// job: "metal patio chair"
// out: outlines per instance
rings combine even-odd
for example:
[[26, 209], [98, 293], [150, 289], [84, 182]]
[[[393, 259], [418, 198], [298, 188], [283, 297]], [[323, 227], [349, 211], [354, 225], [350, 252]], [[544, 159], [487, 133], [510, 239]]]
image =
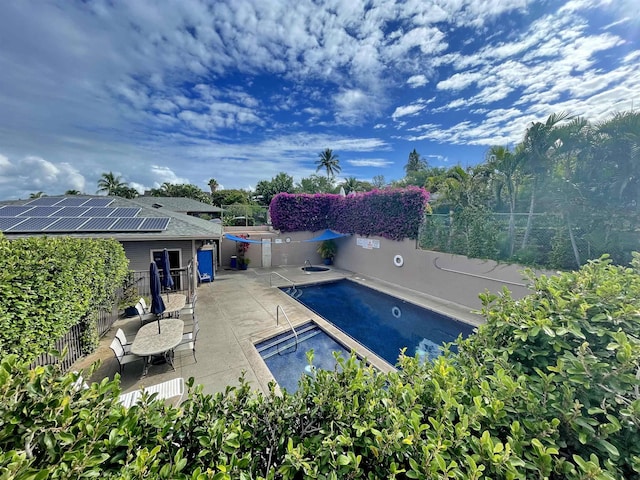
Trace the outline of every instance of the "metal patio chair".
[[114, 338], [110, 346], [111, 350], [112, 349], [119, 364], [119, 370], [122, 375], [125, 364], [144, 359], [136, 355], [130, 353], [126, 353], [124, 348], [118, 338]]

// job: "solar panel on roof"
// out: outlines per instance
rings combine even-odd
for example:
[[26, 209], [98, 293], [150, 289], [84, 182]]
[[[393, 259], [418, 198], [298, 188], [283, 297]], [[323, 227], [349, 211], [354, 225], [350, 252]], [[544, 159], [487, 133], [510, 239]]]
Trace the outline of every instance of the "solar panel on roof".
[[[50, 216], [55, 217], [81, 217], [83, 213], [87, 212], [89, 209], [88, 207], [70, 206], [65, 206]], [[86, 221], [86, 217], [85, 218]]]
[[[90, 217], [107, 217], [112, 215], [116, 208], [104, 207], [93, 207], [89, 209], [84, 213], [79, 216]], [[82, 205], [85, 207], [87, 205]]]
[[116, 230], [121, 231], [126, 231], [137, 230], [142, 223], [144, 219], [142, 218], [133, 218], [130, 217], [126, 218], [118, 218], [116, 222], [108, 229], [112, 231]]
[[26, 205], [35, 206], [51, 206], [61, 201], [61, 197], [41, 197], [30, 201], [26, 203]]
[[63, 200], [56, 204], [56, 206], [78, 206], [82, 205], [90, 199], [86, 197], [68, 197], [63, 199]]
[[139, 228], [139, 230], [148, 231], [161, 231], [166, 229], [169, 223], [170, 218], [164, 217], [149, 217], [145, 218], [142, 224]]
[[24, 217], [0, 217], [0, 231], [4, 231], [9, 229], [9, 228], [13, 227], [23, 221], [26, 220]]
[[31, 206], [4, 206], [0, 208], [0, 217], [14, 217], [19, 215], [31, 209]]
[[89, 218], [87, 222], [82, 227], [82, 231], [107, 231], [112, 224], [117, 220], [113, 218], [95, 217], [93, 218]]
[[110, 198], [92, 198], [87, 201], [87, 202], [83, 204], [83, 206], [100, 207], [105, 207], [111, 204], [114, 200]]
[[12, 233], [29, 232], [41, 232], [47, 227], [57, 220], [57, 218], [49, 217], [27, 217], [24, 221], [8, 230]]
[[64, 218], [60, 218], [53, 224], [47, 227], [46, 230], [48, 232], [53, 231], [57, 231], [61, 232], [65, 231], [75, 231], [90, 219], [79, 217], [66, 217]]
[[60, 207], [54, 206], [36, 206], [31, 209], [16, 216], [40, 217], [47, 217], [60, 210]]
[[123, 207], [116, 207], [115, 206], [114, 211], [111, 215], [108, 216], [115, 217], [135, 217], [141, 210], [141, 208]]

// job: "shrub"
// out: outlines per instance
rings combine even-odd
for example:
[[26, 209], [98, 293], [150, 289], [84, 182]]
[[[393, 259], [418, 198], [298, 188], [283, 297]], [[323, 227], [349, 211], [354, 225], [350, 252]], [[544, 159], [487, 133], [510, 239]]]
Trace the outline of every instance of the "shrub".
[[86, 343], [89, 349], [97, 343], [97, 330], [95, 326], [99, 309], [112, 307], [116, 290], [122, 285], [127, 273], [128, 261], [120, 244], [116, 240], [33, 237], [9, 241], [0, 234], [0, 355], [14, 353], [24, 360], [30, 360], [49, 349], [53, 343], [72, 327], [80, 322], [85, 323]]
[[304, 375], [295, 394], [255, 393], [241, 376], [239, 385], [209, 396], [190, 380], [188, 397], [178, 409], [148, 399], [128, 410], [113, 401], [119, 393], [118, 379], [80, 388], [76, 374], [62, 375], [53, 367], [30, 370], [10, 356], [0, 362], [0, 476], [8, 478], [144, 478], [201, 479], [395, 478], [520, 479], [596, 479], [637, 478], [640, 473], [640, 428], [639, 367], [640, 261], [636, 257], [631, 268], [613, 267], [605, 257], [574, 272], [551, 277], [531, 277], [535, 293], [515, 301], [505, 289], [502, 295], [481, 294], [487, 323], [479, 328], [477, 334], [459, 342], [458, 354], [445, 349], [442, 356], [431, 362], [400, 356], [398, 372], [381, 373], [352, 357], [341, 359], [335, 371], [317, 371], [314, 377]]
[[407, 238], [417, 238], [420, 224], [430, 195], [424, 189], [413, 187], [403, 189], [375, 190], [362, 194], [344, 197], [331, 194], [292, 194], [282, 193], [275, 196], [270, 205], [270, 211], [273, 227], [284, 232], [295, 231], [316, 231], [329, 228], [342, 233], [353, 233], [367, 236], [374, 235], [396, 240]]

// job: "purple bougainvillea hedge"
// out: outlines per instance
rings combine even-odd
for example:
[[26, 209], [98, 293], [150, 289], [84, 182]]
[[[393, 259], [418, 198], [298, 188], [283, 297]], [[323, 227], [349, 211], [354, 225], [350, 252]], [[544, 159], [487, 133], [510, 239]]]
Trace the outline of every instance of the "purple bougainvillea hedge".
[[281, 193], [275, 196], [270, 205], [270, 214], [273, 227], [283, 232], [304, 231], [316, 231], [328, 228], [341, 233], [350, 233], [368, 236], [379, 236], [395, 240], [401, 240], [405, 238], [417, 238], [419, 228], [430, 194], [422, 188], [410, 187], [405, 189], [374, 190], [370, 192], [344, 197], [334, 194], [295, 194]]

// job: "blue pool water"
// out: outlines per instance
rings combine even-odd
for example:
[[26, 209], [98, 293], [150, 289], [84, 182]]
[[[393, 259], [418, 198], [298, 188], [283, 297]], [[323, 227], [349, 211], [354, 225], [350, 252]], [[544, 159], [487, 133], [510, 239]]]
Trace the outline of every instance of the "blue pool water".
[[464, 323], [348, 280], [297, 287], [296, 299], [391, 364], [395, 365], [402, 348], [406, 348], [406, 354], [410, 356], [417, 354], [424, 359], [433, 359], [441, 354], [440, 345], [453, 341], [461, 334], [465, 337], [472, 333], [474, 327]]
[[346, 359], [350, 355], [349, 351], [321, 329], [313, 321], [295, 328], [298, 335], [298, 345], [296, 350], [294, 336], [290, 331], [256, 344], [256, 348], [264, 360], [280, 387], [292, 393], [297, 390], [299, 378], [306, 372], [310, 373], [306, 356], [306, 351], [314, 349], [313, 367], [328, 370], [333, 370], [337, 364], [331, 352], [336, 351], [342, 353], [342, 357]]

